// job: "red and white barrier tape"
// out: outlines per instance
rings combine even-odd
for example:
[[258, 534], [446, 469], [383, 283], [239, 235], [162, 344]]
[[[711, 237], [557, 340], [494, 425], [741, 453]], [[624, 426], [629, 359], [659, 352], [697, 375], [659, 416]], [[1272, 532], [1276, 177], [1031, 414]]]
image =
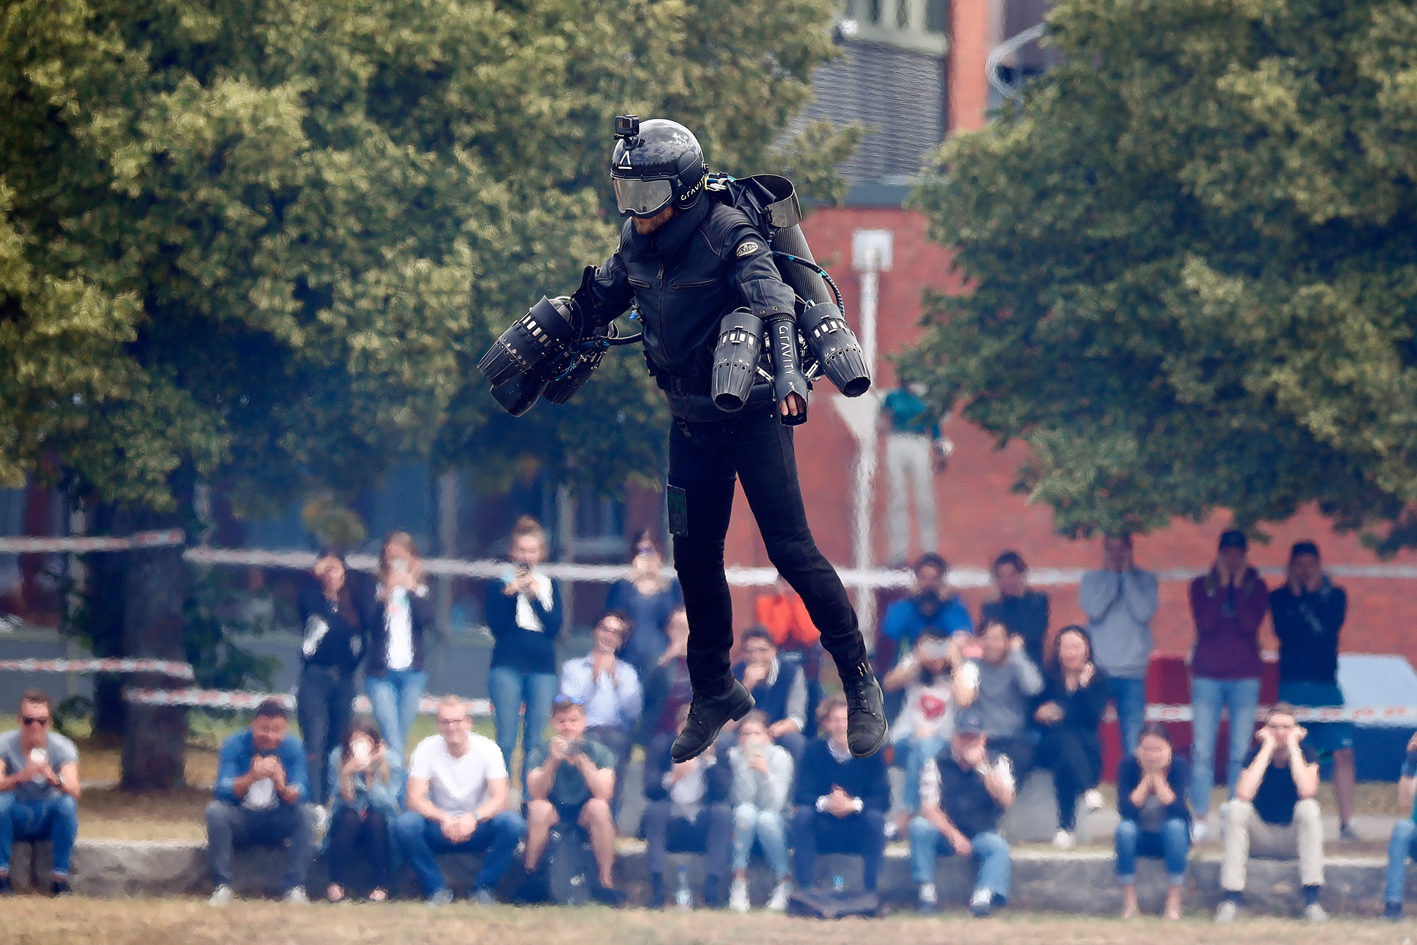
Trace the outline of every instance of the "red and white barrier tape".
[[[124, 688], [123, 695], [125, 701], [142, 705], [175, 706], [245, 710], [254, 709], [269, 698], [277, 698], [290, 709], [295, 709], [296, 699], [295, 694], [236, 690], [213, 690], [193, 688], [162, 690], [154, 689]], [[475, 716], [491, 716], [492, 710], [489, 699], [465, 699], [469, 714]], [[440, 697], [426, 695], [420, 700], [419, 713], [435, 715]], [[360, 695], [354, 699], [354, 710], [368, 715], [372, 710], [368, 696]]]
[[195, 679], [193, 667], [186, 662], [143, 658], [101, 658], [97, 659], [34, 659], [0, 660], [0, 671], [36, 672], [40, 671], [82, 673], [118, 672], [124, 673], [143, 672], [159, 673], [177, 679], [189, 681]]
[[138, 548], [180, 545], [185, 543], [186, 535], [182, 529], [141, 532], [125, 537], [98, 536], [48, 537], [32, 537], [14, 536], [0, 537], [0, 554], [65, 553], [82, 553], [98, 551], [117, 551]]
[[[1417, 706], [1407, 705], [1383, 706], [1295, 707], [1295, 718], [1301, 723], [1346, 722], [1377, 727], [1417, 727]], [[1166, 704], [1154, 703], [1147, 706], [1146, 717], [1147, 721], [1174, 722], [1191, 722], [1193, 718], [1192, 706], [1188, 704]], [[1260, 706], [1256, 713], [1257, 720], [1261, 720], [1268, 706]], [[1106, 719], [1116, 719], [1115, 712], [1109, 709]]]

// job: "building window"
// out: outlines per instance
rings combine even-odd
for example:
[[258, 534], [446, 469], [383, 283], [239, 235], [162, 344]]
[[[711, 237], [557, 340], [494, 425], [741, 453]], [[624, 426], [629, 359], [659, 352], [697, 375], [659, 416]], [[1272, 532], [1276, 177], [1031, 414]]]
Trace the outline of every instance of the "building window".
[[926, 32], [936, 34], [946, 34], [948, 25], [949, 0], [926, 0]]

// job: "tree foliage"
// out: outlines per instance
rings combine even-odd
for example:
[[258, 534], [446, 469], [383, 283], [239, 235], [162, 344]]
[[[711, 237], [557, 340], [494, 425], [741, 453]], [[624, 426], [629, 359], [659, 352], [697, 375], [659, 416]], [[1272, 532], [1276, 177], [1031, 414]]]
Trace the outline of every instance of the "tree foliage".
[[931, 298], [929, 336], [905, 358], [905, 371], [930, 381], [937, 398], [960, 400], [968, 417], [1004, 440], [1022, 437], [1032, 449], [1019, 485], [1053, 507], [1060, 531], [1146, 530], [1177, 514], [1197, 518], [1225, 507], [1242, 523], [1282, 520], [1311, 501], [1341, 526], [1373, 528], [1390, 548], [1417, 540], [1417, 242], [1417, 9], [1402, 0], [1060, 0], [1049, 21], [1049, 39], [1065, 60], [982, 130], [950, 139], [939, 154], [943, 171], [920, 187], [914, 198], [930, 217], [932, 238], [953, 249], [968, 286], [964, 295]]
[[57, 469], [76, 490], [115, 503], [171, 507], [173, 473], [184, 466], [254, 503], [315, 485], [353, 492], [399, 456], [435, 453], [443, 464], [507, 469], [549, 463], [558, 477], [613, 488], [632, 470], [659, 469], [663, 423], [634, 355], [616, 354], [570, 407], [542, 406], [520, 426], [502, 419], [472, 365], [494, 336], [541, 294], [565, 291], [613, 246], [615, 222], [606, 212], [608, 129], [615, 113], [669, 114], [701, 130], [713, 164], [746, 174], [795, 162], [805, 178], [827, 182], [833, 137], [769, 154], [788, 118], [805, 102], [810, 70], [829, 56], [829, 0], [621, 0], [607, 4], [535, 0], [10, 0], [0, 16], [0, 360], [0, 477], [11, 483], [43, 467]]

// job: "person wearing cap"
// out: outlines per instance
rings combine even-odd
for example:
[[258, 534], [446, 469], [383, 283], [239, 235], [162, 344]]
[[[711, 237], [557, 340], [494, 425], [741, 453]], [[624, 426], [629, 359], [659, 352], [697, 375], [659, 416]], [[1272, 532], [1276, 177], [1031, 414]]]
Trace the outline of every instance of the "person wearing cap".
[[552, 700], [552, 725], [557, 735], [548, 743], [536, 747], [526, 759], [528, 797], [524, 865], [528, 878], [519, 899], [544, 899], [549, 891], [541, 858], [546, 849], [552, 828], [559, 823], [579, 824], [589, 838], [598, 874], [590, 887], [592, 898], [607, 905], [620, 906], [625, 896], [614, 885], [616, 827], [611, 807], [615, 789], [615, 756], [606, 746], [586, 737], [586, 714], [580, 699], [561, 693]]
[[[1299, 541], [1292, 546], [1286, 582], [1270, 592], [1270, 606], [1274, 630], [1279, 643], [1279, 699], [1297, 707], [1343, 707], [1345, 700], [1337, 679], [1339, 636], [1346, 618], [1347, 596], [1343, 588], [1333, 584], [1322, 569], [1319, 550], [1313, 541]], [[1347, 721], [1307, 723], [1307, 744], [1321, 754], [1328, 754], [1332, 761], [1332, 776], [1340, 823], [1339, 834], [1342, 840], [1357, 840], [1350, 825], [1355, 803], [1356, 777], [1353, 754], [1353, 724]]]
[[983, 714], [974, 706], [959, 711], [948, 748], [921, 770], [921, 811], [910, 822], [910, 848], [912, 879], [917, 883], [920, 912], [933, 913], [939, 908], [934, 878], [937, 855], [972, 856], [978, 866], [969, 908], [974, 917], [983, 917], [1008, 900], [1011, 878], [1010, 846], [997, 830], [999, 820], [1015, 800], [1015, 782], [1006, 756], [990, 763]]
[[1191, 658], [1193, 753], [1191, 797], [1194, 815], [1193, 838], [1198, 841], [1206, 837], [1206, 822], [1214, 781], [1214, 753], [1222, 709], [1228, 710], [1230, 722], [1227, 785], [1232, 794], [1255, 727], [1263, 665], [1258, 634], [1269, 608], [1268, 588], [1247, 559], [1248, 540], [1243, 532], [1232, 528], [1221, 534], [1216, 561], [1210, 571], [1192, 580], [1188, 596], [1197, 634]]

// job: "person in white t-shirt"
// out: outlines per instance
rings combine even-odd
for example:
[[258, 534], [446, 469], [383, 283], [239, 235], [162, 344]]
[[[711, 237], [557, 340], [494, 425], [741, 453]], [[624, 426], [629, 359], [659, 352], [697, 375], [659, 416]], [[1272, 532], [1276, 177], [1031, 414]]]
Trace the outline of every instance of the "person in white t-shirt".
[[527, 830], [522, 816], [508, 809], [508, 773], [501, 751], [492, 740], [472, 732], [465, 702], [454, 695], [441, 699], [437, 711], [438, 734], [425, 739], [414, 749], [408, 768], [406, 811], [395, 820], [394, 841], [415, 870], [429, 905], [442, 905], [452, 901], [452, 894], [434, 856], [441, 852], [482, 852], [486, 853], [470, 899], [481, 904], [493, 903], [493, 890], [511, 862], [514, 852]]

